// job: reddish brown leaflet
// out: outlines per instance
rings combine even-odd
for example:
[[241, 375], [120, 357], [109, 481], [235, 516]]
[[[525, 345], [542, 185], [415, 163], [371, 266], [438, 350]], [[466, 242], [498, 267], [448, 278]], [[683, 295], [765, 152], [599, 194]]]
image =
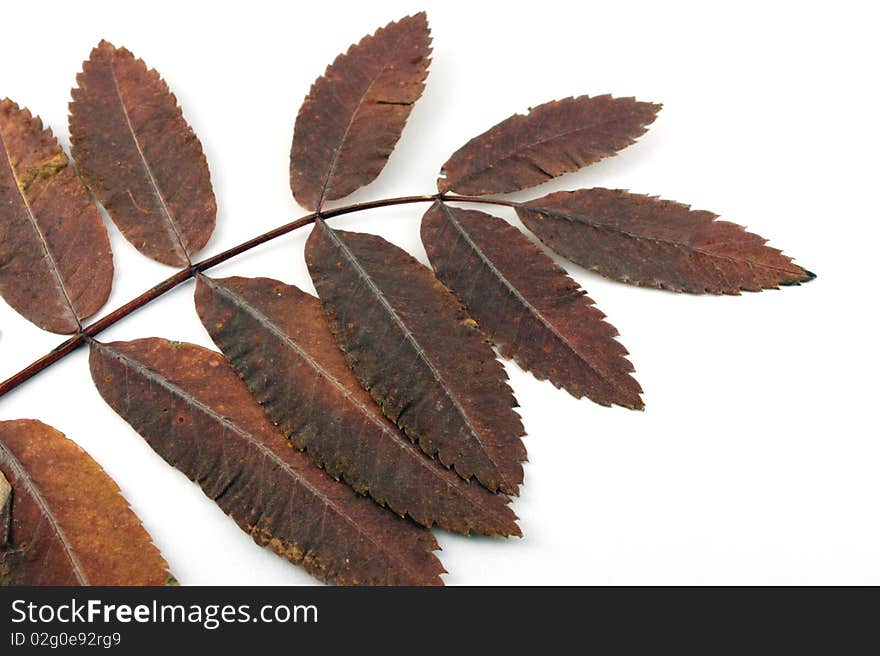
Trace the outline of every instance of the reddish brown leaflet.
[[104, 206], [119, 229], [132, 244], [148, 257], [173, 266], [187, 266], [191, 256], [205, 245], [214, 229], [216, 205], [207, 164], [201, 145], [184, 118], [175, 98], [159, 75], [125, 49], [103, 41], [92, 52], [77, 80], [70, 109], [70, 130], [73, 156], [82, 177]]
[[0, 421], [0, 481], [5, 477], [12, 489], [5, 502], [0, 488], [0, 585], [163, 585], [170, 580], [166, 563], [115, 484], [97, 463], [75, 444], [55, 429], [35, 420]]
[[314, 83], [297, 116], [290, 160], [290, 185], [296, 200], [308, 210], [320, 209], [325, 200], [341, 199], [375, 179], [384, 167], [400, 136], [413, 105], [422, 93], [429, 63], [431, 41], [426, 14], [422, 12], [389, 24], [351, 47], [347, 53], [340, 55]]
[[640, 285], [694, 293], [733, 294], [807, 282], [815, 275], [796, 265], [778, 250], [765, 245], [766, 240], [733, 223], [721, 221], [712, 212], [692, 210], [687, 205], [619, 190], [597, 188], [572, 192], [558, 192], [523, 204], [516, 209], [521, 220], [546, 244], [571, 261], [611, 278]]
[[632, 369], [623, 346], [614, 339], [617, 331], [571, 278], [518, 230], [503, 220], [481, 212], [464, 210], [437, 203], [424, 216], [421, 230], [422, 240], [437, 276], [456, 293], [483, 329], [499, 347], [502, 356], [516, 360], [523, 368], [579, 397], [586, 396], [603, 405], [617, 404], [642, 409], [639, 384], [629, 375]]
[[464, 534], [473, 531], [489, 535], [520, 535], [504, 495], [493, 495], [475, 482], [466, 482], [425, 455], [383, 415], [368, 393], [361, 388], [332, 337], [318, 299], [294, 287], [271, 279], [230, 278], [215, 280], [200, 276], [196, 293], [196, 305], [203, 324], [282, 432], [336, 478], [342, 478], [361, 494], [369, 494], [379, 503], [426, 526], [434, 525]]
[[41, 120], [7, 99], [0, 102], [0, 292], [9, 304], [24, 316], [45, 330], [60, 333], [76, 333], [82, 320], [93, 315], [103, 306], [110, 294], [113, 275], [113, 263], [109, 240], [100, 215], [51, 131], [43, 128]]
[[335, 336], [356, 376], [390, 418], [421, 448], [466, 479], [475, 476], [486, 488], [516, 494], [523, 475], [520, 462], [525, 459], [525, 450], [519, 438], [524, 432], [504, 370], [460, 304], [429, 270], [399, 248], [374, 235], [331, 230], [323, 221], [318, 221], [306, 245], [306, 257], [309, 270]]
[[[96, 312], [109, 294], [112, 262], [101, 221], [49, 130], [7, 100], [0, 109], [0, 242], [0, 290], [16, 309], [43, 328], [78, 334], [0, 385], [1, 396], [89, 340], [93, 377], [104, 398], [168, 460], [194, 480], [252, 537], [323, 579], [342, 583], [439, 584], [442, 567], [432, 552], [438, 545], [430, 533], [409, 520], [464, 533], [519, 534], [504, 491], [515, 495], [522, 480], [523, 431], [505, 375], [468, 311], [505, 356], [572, 393], [605, 404], [641, 407], [640, 390], [614, 330], [575, 282], [525, 236], [496, 216], [449, 207], [460, 201], [514, 206], [524, 222], [547, 244], [572, 260], [613, 278], [680, 291], [727, 293], [802, 282], [813, 276], [742, 228], [669, 201], [601, 189], [553, 194], [526, 204], [478, 196], [524, 189], [615, 154], [645, 132], [660, 106], [612, 96], [567, 98], [509, 118], [461, 147], [445, 164], [440, 195], [386, 199], [323, 210], [324, 202], [344, 197], [374, 180], [384, 167], [424, 86], [431, 52], [427, 18], [421, 13], [389, 24], [340, 55], [312, 87], [297, 117], [290, 164], [290, 186], [301, 205], [321, 210], [201, 261], [190, 261], [212, 234], [216, 206], [203, 150], [164, 82], [129, 52], [101, 41], [77, 79], [70, 121], [74, 156], [87, 182], [126, 237], [147, 256], [184, 269], [88, 327], [79, 321]], [[56, 501], [74, 523], [89, 512], [84, 489], [119, 499], [115, 486], [83, 480], [76, 457], [56, 468], [58, 437], [49, 427], [27, 424], [29, 466], [13, 468], [12, 451], [0, 451], [0, 520], [0, 574], [0, 580], [75, 583], [93, 579], [58, 556], [58, 546], [44, 538], [25, 546], [7, 521], [46, 520], [28, 515], [28, 473], [45, 473], [40, 485], [70, 493]], [[225, 359], [209, 350], [154, 339], [104, 345], [92, 341], [100, 332], [191, 277], [198, 277], [197, 306], [206, 327], [245, 381], [243, 385]], [[201, 274], [227, 259], [318, 220], [307, 246], [308, 265], [322, 303], [295, 288], [269, 279], [209, 279]], [[422, 238], [437, 276], [452, 288], [467, 309], [423, 265], [377, 236], [331, 230], [322, 220], [376, 207], [438, 201], [423, 219]], [[141, 546], [144, 534], [130, 514], [120, 511], [123, 538], [98, 536], [99, 547], [120, 538]], [[112, 582], [155, 581], [157, 568], [132, 574], [111, 563]], [[154, 566], [162, 557], [143, 547]]]
[[153, 338], [108, 344], [92, 343], [90, 360], [92, 377], [105, 401], [149, 442], [155, 451], [201, 486], [203, 490], [259, 544], [266, 545], [320, 579], [343, 584], [394, 585], [438, 585], [443, 568], [432, 552], [439, 547], [430, 532], [387, 511], [326, 475], [309, 458], [295, 449], [275, 427], [222, 356], [202, 347]]
[[611, 155], [633, 143], [655, 118], [660, 105], [636, 101], [632, 98], [613, 98], [609, 95], [593, 97], [584, 96], [549, 102], [532, 109], [525, 115], [516, 114], [471, 140], [452, 155], [442, 168], [444, 175], [438, 181], [438, 189], [444, 193], [453, 191], [463, 194], [481, 195], [511, 192], [537, 185], [567, 172], [573, 171]]

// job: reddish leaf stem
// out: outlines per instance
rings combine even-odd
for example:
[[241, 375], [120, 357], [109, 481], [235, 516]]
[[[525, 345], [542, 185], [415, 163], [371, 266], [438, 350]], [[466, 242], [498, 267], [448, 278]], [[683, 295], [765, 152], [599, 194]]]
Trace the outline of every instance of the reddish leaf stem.
[[103, 331], [147, 304], [202, 272], [260, 245], [313, 223], [319, 214], [325, 219], [366, 210], [397, 205], [434, 202], [439, 199], [451, 201], [471, 202], [515, 207], [517, 203], [502, 200], [438, 194], [392, 198], [349, 205], [306, 215], [299, 219], [281, 226], [181, 270], [127, 303], [87, 326], [51, 351], [4, 381], [0, 385], [0, 398], [66, 356]]

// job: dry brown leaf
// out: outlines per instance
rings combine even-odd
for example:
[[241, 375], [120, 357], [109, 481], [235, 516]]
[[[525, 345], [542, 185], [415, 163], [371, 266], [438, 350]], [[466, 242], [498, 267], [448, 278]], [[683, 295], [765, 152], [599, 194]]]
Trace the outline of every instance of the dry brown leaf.
[[201, 347], [154, 338], [108, 344], [92, 343], [90, 362], [93, 380], [105, 401], [149, 442], [156, 452], [198, 484], [252, 538], [321, 579], [342, 584], [393, 585], [441, 585], [442, 565], [432, 552], [439, 547], [431, 532], [382, 508], [326, 474], [279, 432], [222, 355]]
[[114, 482], [90, 456], [54, 428], [35, 420], [0, 421], [0, 482], [5, 477], [12, 489], [4, 505], [0, 488], [0, 585], [78, 586], [89, 585], [165, 585], [169, 580], [167, 564]]
[[380, 174], [400, 137], [413, 105], [421, 97], [430, 60], [431, 42], [426, 13], [422, 12], [391, 23], [352, 46], [347, 53], [340, 55], [314, 83], [297, 116], [291, 152], [290, 185], [297, 202], [308, 210], [318, 210], [325, 201], [344, 197], [372, 181]]
[[443, 193], [454, 191], [461, 194], [481, 195], [512, 192], [540, 184], [565, 173], [577, 170], [611, 155], [633, 143], [655, 119], [661, 105], [636, 101], [632, 98], [614, 98], [608, 95], [593, 97], [584, 96], [549, 102], [531, 109], [528, 114], [512, 116], [470, 141], [452, 155], [442, 168], [443, 177], [438, 180], [438, 188]]
[[137, 249], [152, 259], [174, 266], [186, 266], [193, 254], [205, 246], [215, 227], [216, 204], [207, 163], [200, 142], [184, 118], [175, 98], [159, 75], [125, 49], [103, 41], [92, 52], [77, 79], [70, 106], [70, 127], [72, 154], [81, 175], [122, 233]]
[[524, 432], [505, 372], [488, 344], [455, 297], [433, 275], [430, 270], [403, 251], [378, 236], [333, 230], [319, 220], [305, 245], [309, 270], [334, 334], [356, 375], [390, 419], [424, 450], [468, 480], [472, 475], [490, 490], [516, 494], [523, 475], [521, 463], [527, 455], [520, 439]]
[[505, 495], [493, 494], [475, 482], [466, 482], [420, 451], [383, 413], [356, 379], [332, 337], [318, 299], [290, 285], [266, 278], [238, 278], [212, 279], [200, 275], [196, 292], [196, 307], [207, 330], [281, 431], [334, 477], [343, 479], [355, 489], [402, 515], [407, 514], [420, 524], [467, 534], [472, 531], [489, 535], [517, 535], [521, 534]]
[[816, 277], [776, 249], [765, 245], [766, 240], [733, 223], [717, 220], [717, 215], [675, 202], [618, 190], [596, 188], [569, 192], [558, 192], [523, 204], [515, 209], [523, 223], [547, 245], [571, 261], [610, 278], [639, 285], [693, 293], [735, 294], [806, 282]]
[[600, 404], [642, 408], [639, 385], [630, 374], [633, 369], [626, 357], [627, 351], [616, 339], [617, 331], [571, 278], [521, 232], [502, 219], [480, 212], [456, 208], [437, 202], [424, 216], [421, 229], [422, 240], [438, 278], [456, 293], [482, 328], [498, 346], [502, 356], [513, 359], [540, 379], [547, 379], [578, 397], [585, 396]]
[[109, 239], [100, 214], [51, 131], [44, 128], [39, 118], [9, 100], [0, 100], [0, 293], [14, 309], [41, 328], [63, 334], [76, 332], [82, 320], [94, 315], [108, 299], [113, 281], [113, 262]]

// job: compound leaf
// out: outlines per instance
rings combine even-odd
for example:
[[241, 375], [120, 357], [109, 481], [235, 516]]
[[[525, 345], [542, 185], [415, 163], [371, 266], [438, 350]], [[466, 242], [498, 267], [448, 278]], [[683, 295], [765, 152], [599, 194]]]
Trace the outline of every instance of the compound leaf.
[[167, 564], [114, 482], [95, 461], [78, 446], [52, 427], [35, 420], [0, 421], [0, 585], [78, 586], [87, 585], [164, 585], [169, 579]]
[[482, 212], [459, 209], [438, 202], [429, 209], [422, 220], [421, 235], [424, 246], [437, 276], [457, 295], [480, 326], [497, 345], [502, 356], [513, 359], [540, 379], [547, 379], [578, 397], [586, 396], [603, 405], [615, 404], [642, 409], [641, 388], [630, 373], [633, 367], [625, 357], [627, 351], [615, 338], [617, 333], [577, 283], [517, 229], [501, 219]]
[[230, 278], [214, 280], [200, 275], [196, 292], [196, 307], [206, 329], [273, 420], [289, 438], [335, 478], [342, 478], [355, 489], [402, 515], [407, 514], [420, 524], [467, 534], [470, 530], [489, 535], [520, 535], [506, 496], [493, 494], [475, 482], [467, 482], [426, 455], [382, 415], [381, 411], [355, 378], [333, 338], [318, 299], [290, 285], [267, 278]]
[[614, 98], [608, 95], [594, 97], [584, 96], [548, 102], [532, 109], [525, 115], [515, 114], [465, 144], [443, 165], [438, 187], [442, 193], [453, 191], [463, 194], [480, 195], [512, 192], [540, 184], [565, 173], [577, 170], [611, 155], [633, 143], [655, 119], [661, 105], [637, 101], [633, 98]]
[[201, 347], [152, 338], [107, 344], [92, 343], [90, 362], [93, 380], [105, 401], [143, 436], [156, 452], [194, 481], [260, 545], [269, 545], [276, 553], [301, 566], [320, 579], [343, 584], [393, 585], [439, 585], [442, 566], [432, 551], [439, 548], [431, 532], [397, 516], [327, 475], [278, 431], [222, 355]]
[[766, 240], [733, 223], [717, 220], [717, 215], [675, 202], [621, 190], [595, 188], [570, 192], [558, 192], [520, 205], [515, 209], [523, 223], [553, 250], [570, 260], [610, 278], [639, 285], [693, 293], [734, 294], [803, 283], [813, 279], [815, 275], [795, 264], [778, 250], [765, 245]]
[[520, 438], [524, 433], [504, 371], [473, 321], [452, 294], [424, 266], [402, 250], [377, 236], [333, 230], [319, 219], [306, 245], [306, 257], [309, 270], [334, 334], [356, 376], [390, 419], [424, 450], [468, 480], [472, 475], [490, 490], [516, 494], [523, 475], [521, 463], [526, 454]]
[[290, 185], [297, 203], [310, 210], [319, 209], [325, 201], [342, 198], [375, 179], [384, 167], [402, 132], [413, 105], [422, 94], [430, 60], [431, 42], [426, 14], [422, 12], [391, 23], [363, 39], [337, 58], [314, 83], [297, 116], [290, 158]]
[[8, 99], [0, 100], [0, 293], [15, 310], [44, 330], [65, 334], [77, 332], [81, 320], [94, 315], [109, 298], [113, 278], [113, 263], [110, 243], [101, 216], [50, 129], [44, 129], [41, 120]]
[[184, 118], [175, 98], [159, 75], [125, 49], [103, 41], [92, 51], [77, 79], [78, 87], [73, 89], [69, 123], [73, 156], [81, 175], [122, 233], [137, 249], [152, 259], [174, 266], [187, 266], [191, 256], [206, 244], [215, 226], [216, 204], [207, 163], [200, 142]]

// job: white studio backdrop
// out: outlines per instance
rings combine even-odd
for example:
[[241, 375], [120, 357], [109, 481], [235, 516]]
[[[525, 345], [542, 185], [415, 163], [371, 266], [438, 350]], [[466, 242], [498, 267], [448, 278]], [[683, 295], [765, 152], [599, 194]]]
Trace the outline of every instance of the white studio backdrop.
[[[459, 145], [513, 113], [558, 97], [609, 92], [665, 104], [646, 136], [618, 156], [516, 196], [520, 200], [558, 190], [594, 186], [624, 188], [685, 202], [749, 227], [819, 275], [807, 286], [733, 297], [697, 297], [628, 287], [566, 265], [620, 332], [645, 390], [646, 412], [604, 408], [572, 397], [506, 363], [528, 433], [525, 484], [514, 504], [525, 538], [505, 540], [462, 537], [438, 531], [446, 584], [880, 584], [880, 444], [874, 411], [878, 359], [874, 254], [878, 248], [878, 49], [870, 3], [530, 2], [223, 2], [195, 3], [155, 0], [149, 4], [117, 2], [42, 2], [38, 10], [20, 3], [4, 7], [0, 60], [0, 93], [33, 110], [68, 144], [67, 102], [82, 61], [101, 37], [128, 48], [164, 75], [205, 147], [219, 204], [218, 228], [204, 254], [210, 255], [305, 213], [292, 199], [288, 184], [288, 160], [294, 117], [312, 82], [340, 51], [389, 21], [426, 8], [433, 29], [434, 52], [427, 90], [413, 111], [402, 139], [380, 179], [343, 202], [431, 192], [440, 166]], [[84, 348], [0, 401], [0, 419], [38, 418], [57, 427], [85, 448], [115, 479], [183, 584], [314, 584], [305, 572], [257, 546], [186, 478], [161, 460], [131, 428], [105, 405], [91, 384]], [[212, 346], [192, 307], [193, 284], [187, 284], [102, 334], [104, 341], [159, 336]], [[314, 291], [301, 254], [309, 230], [302, 230], [226, 263], [213, 273], [273, 277]], [[60, 343], [0, 303], [0, 378], [5, 378]], [[334, 219], [337, 227], [380, 234], [427, 262], [417, 229], [423, 206], [404, 206]], [[141, 256], [110, 226], [117, 274], [108, 312], [171, 274], [171, 270]], [[511, 210], [495, 211], [517, 225]]]

